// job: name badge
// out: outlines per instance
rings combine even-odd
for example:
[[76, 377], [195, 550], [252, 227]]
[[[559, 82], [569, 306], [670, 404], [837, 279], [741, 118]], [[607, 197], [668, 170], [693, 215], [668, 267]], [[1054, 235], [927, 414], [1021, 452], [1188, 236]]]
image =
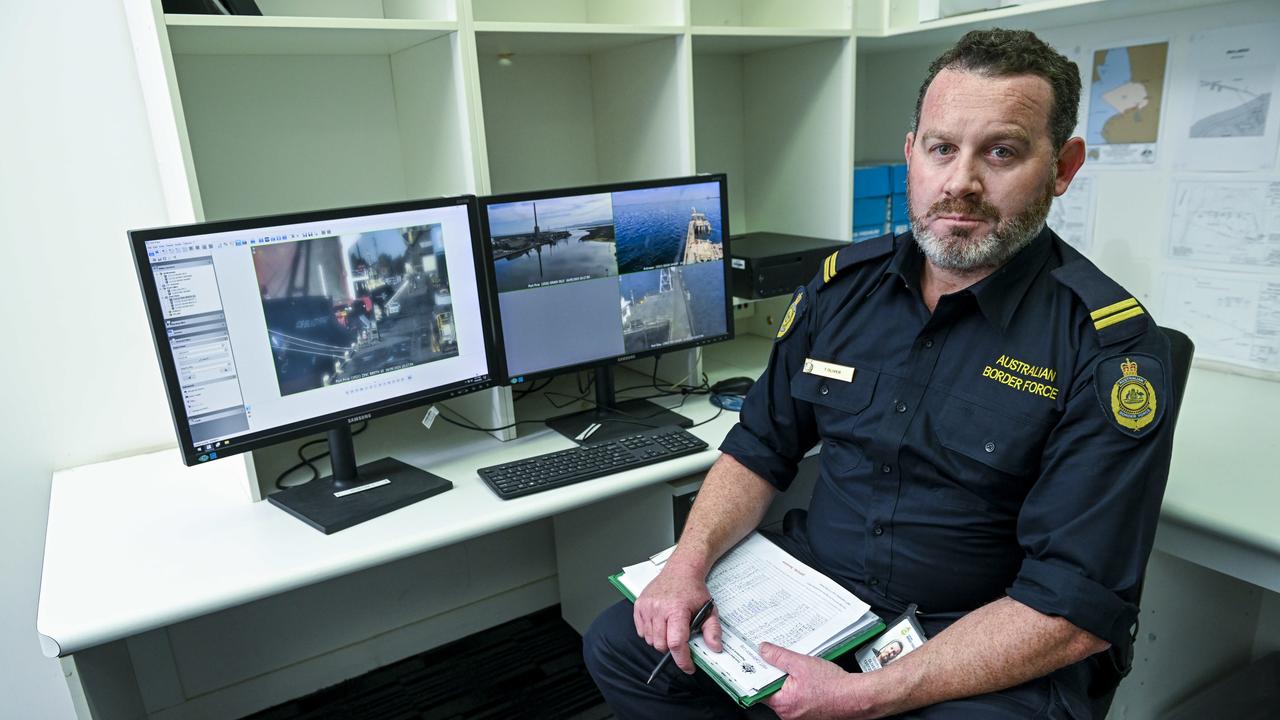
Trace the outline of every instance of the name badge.
[[838, 380], [845, 382], [852, 382], [855, 372], [855, 368], [810, 359], [806, 359], [803, 368], [803, 372], [807, 374], [811, 374], [831, 379]]

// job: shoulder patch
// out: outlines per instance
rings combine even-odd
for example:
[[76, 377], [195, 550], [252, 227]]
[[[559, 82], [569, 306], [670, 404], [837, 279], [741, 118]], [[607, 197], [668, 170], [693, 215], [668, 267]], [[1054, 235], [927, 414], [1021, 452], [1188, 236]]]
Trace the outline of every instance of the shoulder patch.
[[798, 318], [802, 315], [807, 304], [805, 302], [806, 288], [802, 286], [795, 291], [791, 302], [782, 319], [776, 336], [776, 340], [782, 340], [790, 333]]
[[1138, 300], [1089, 261], [1082, 256], [1074, 259], [1051, 272], [1056, 279], [1075, 293], [1089, 311], [1090, 319], [1099, 338], [1100, 345], [1107, 346], [1132, 338], [1145, 332], [1149, 326], [1149, 317]]
[[823, 263], [822, 275], [823, 283], [818, 289], [823, 289], [844, 272], [865, 262], [886, 256], [894, 251], [894, 235], [887, 234], [882, 236], [856, 243], [851, 243], [846, 247], [827, 256]]
[[1095, 387], [1102, 411], [1112, 426], [1128, 437], [1142, 437], [1158, 427], [1171, 398], [1167, 391], [1166, 373], [1162, 363], [1156, 357], [1146, 354], [1133, 353], [1106, 357], [1095, 368]]

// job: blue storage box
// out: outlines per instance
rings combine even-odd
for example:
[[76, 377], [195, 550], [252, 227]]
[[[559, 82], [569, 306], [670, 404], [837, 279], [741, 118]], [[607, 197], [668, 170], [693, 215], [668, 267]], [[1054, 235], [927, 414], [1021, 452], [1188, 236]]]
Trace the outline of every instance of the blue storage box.
[[904, 163], [898, 163], [891, 166], [891, 177], [892, 193], [899, 194], [905, 194], [907, 191], [907, 165]]
[[864, 226], [877, 225], [883, 226], [889, 218], [889, 208], [890, 198], [886, 195], [872, 197], [854, 197], [853, 220], [852, 224], [855, 228]]
[[886, 232], [885, 226], [882, 222], [881, 224], [857, 227], [853, 228], [852, 241], [859, 242], [881, 236]]
[[890, 219], [892, 223], [904, 223], [908, 222], [908, 212], [906, 194], [893, 194], [891, 202], [891, 210]]
[[891, 171], [888, 165], [879, 165], [855, 167], [853, 178], [854, 182], [853, 193], [853, 198], [874, 197], [879, 197], [891, 194]]

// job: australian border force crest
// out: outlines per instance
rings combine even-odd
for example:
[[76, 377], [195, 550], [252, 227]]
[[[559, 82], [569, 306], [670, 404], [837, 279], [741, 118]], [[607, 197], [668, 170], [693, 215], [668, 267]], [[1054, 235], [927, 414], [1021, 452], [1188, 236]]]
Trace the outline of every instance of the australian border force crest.
[[1154, 357], [1142, 354], [1107, 357], [1098, 364], [1096, 372], [1096, 388], [1103, 411], [1115, 427], [1126, 435], [1133, 437], [1143, 436], [1158, 425], [1169, 398], [1166, 392], [1165, 372], [1162, 363]]

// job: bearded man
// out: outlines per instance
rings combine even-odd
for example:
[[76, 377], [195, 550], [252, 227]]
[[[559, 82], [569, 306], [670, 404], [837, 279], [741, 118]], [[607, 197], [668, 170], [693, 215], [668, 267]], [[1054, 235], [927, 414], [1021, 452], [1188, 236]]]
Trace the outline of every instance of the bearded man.
[[[1085, 159], [1084, 141], [1074, 136], [1081, 86], [1078, 67], [1027, 31], [974, 30], [934, 62], [921, 88], [912, 129], [905, 137], [911, 232], [852, 245], [828, 258], [821, 275], [796, 292], [764, 373], [754, 387], [701, 489], [674, 555], [633, 606], [622, 602], [601, 614], [584, 639], [588, 667], [619, 718], [728, 718], [742, 712], [691, 663], [687, 644], [691, 617], [709, 596], [704, 579], [715, 560], [756, 527], [776, 493], [788, 487], [805, 452], [821, 443], [820, 468], [807, 517], [791, 517], [780, 545], [865, 599], [886, 620], [916, 602], [928, 642], [881, 670], [865, 673], [765, 644], [761, 656], [790, 675], [768, 704], [782, 718], [1090, 718], [1115, 682], [1115, 657], [1124, 657], [1152, 544], [1171, 451], [1168, 342], [1138, 301], [1044, 226], [1052, 199], [1064, 193]], [[650, 687], [643, 681], [667, 649], [674, 658]], [[713, 616], [702, 627], [709, 646], [719, 648], [719, 620]]]

